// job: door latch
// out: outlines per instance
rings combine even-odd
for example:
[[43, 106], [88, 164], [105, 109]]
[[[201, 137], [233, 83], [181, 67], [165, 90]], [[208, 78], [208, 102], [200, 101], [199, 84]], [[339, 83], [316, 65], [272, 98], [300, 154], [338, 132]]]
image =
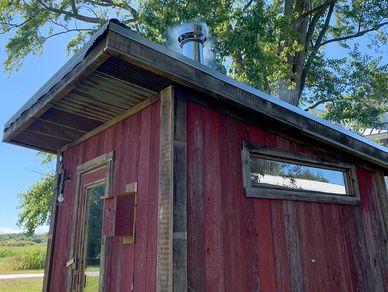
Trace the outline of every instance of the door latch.
[[68, 268], [72, 266], [76, 263], [76, 258], [74, 257], [72, 258], [66, 262], [66, 268]]

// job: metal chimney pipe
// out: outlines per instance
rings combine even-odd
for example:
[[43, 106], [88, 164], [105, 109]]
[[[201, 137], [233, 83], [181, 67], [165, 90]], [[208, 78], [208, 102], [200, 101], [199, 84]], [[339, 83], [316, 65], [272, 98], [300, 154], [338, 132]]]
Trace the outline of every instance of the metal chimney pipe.
[[190, 58], [199, 63], [204, 64], [203, 48], [204, 48], [206, 40], [206, 31], [205, 26], [199, 23], [185, 23], [180, 26], [178, 30], [179, 34], [178, 40], [183, 51], [183, 55]]

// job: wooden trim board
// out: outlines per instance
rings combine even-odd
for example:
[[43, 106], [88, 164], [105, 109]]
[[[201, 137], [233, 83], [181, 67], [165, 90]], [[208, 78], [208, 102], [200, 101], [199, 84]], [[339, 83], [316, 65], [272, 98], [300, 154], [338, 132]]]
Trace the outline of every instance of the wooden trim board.
[[53, 191], [53, 196], [51, 202], [51, 213], [50, 226], [48, 236], [48, 240], [46, 254], [46, 260], [44, 274], [43, 284], [42, 291], [45, 292], [49, 291], [50, 284], [51, 270], [52, 259], [55, 239], [57, 219], [57, 201], [58, 193], [61, 191], [60, 186], [60, 181], [63, 179], [62, 176], [65, 175], [62, 166], [63, 158], [59, 153], [57, 157], [55, 187]]
[[157, 244], [157, 291], [173, 291], [173, 214], [173, 175], [174, 143], [173, 139], [174, 131], [174, 88], [170, 86], [160, 91], [160, 152], [159, 175], [158, 208]]

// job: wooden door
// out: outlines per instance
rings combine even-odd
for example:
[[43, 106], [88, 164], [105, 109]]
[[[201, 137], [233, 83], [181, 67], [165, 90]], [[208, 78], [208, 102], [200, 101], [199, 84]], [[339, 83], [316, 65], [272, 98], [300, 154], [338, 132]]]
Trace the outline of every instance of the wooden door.
[[69, 274], [69, 290], [77, 292], [86, 291], [104, 291], [105, 278], [104, 276], [106, 241], [102, 233], [104, 202], [103, 197], [110, 192], [109, 177], [111, 167], [111, 163], [106, 163], [105, 159], [98, 158], [78, 166], [77, 185], [75, 193], [76, 198], [74, 207], [74, 211], [72, 240], [73, 244], [71, 253], [72, 257], [68, 262]]

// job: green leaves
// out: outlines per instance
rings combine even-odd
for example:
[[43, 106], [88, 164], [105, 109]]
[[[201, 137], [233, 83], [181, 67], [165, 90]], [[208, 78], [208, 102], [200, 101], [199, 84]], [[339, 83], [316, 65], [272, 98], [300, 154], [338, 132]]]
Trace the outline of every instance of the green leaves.
[[339, 72], [339, 80], [342, 84], [343, 92], [333, 97], [332, 105], [328, 108], [328, 112], [326, 118], [349, 127], [355, 131], [360, 131], [364, 128], [369, 127], [381, 127], [379, 120], [384, 112], [388, 111], [388, 96], [386, 87], [388, 83], [388, 65], [380, 65], [381, 58], [374, 59], [370, 57], [362, 55], [356, 48], [351, 54], [348, 61]]
[[41, 180], [34, 184], [27, 192], [18, 194], [21, 204], [20, 202], [19, 208], [22, 210], [19, 214], [19, 218], [17, 223], [19, 227], [22, 227], [28, 235], [33, 235], [37, 227], [45, 224], [49, 222], [49, 213], [51, 206], [51, 200], [53, 193], [54, 177], [51, 173], [46, 173], [41, 179]]
[[[53, 171], [48, 171], [42, 175], [41, 180], [31, 186], [29, 190], [23, 193], [18, 193], [20, 204], [18, 207], [21, 211], [18, 216], [18, 220], [17, 225], [23, 229], [28, 236], [32, 236], [38, 226], [40, 226], [49, 223], [52, 197], [55, 180], [55, 176]], [[51, 163], [56, 155], [39, 152], [38, 155], [42, 157], [42, 164], [47, 165]]]

